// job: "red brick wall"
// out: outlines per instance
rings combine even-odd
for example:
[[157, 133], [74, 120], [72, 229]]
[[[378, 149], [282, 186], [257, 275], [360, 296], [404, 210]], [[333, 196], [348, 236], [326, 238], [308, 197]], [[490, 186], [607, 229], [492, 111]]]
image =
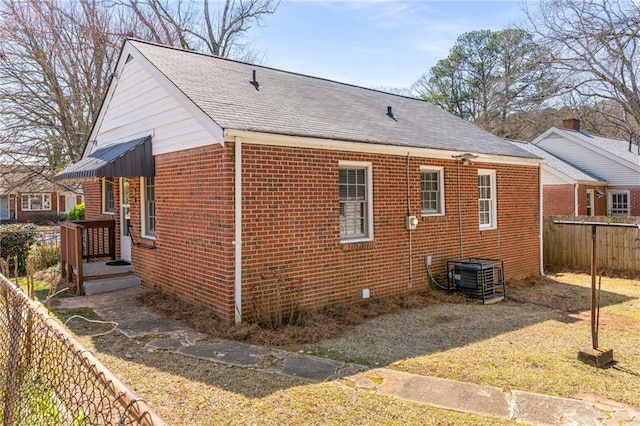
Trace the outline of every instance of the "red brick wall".
[[543, 212], [544, 216], [567, 215], [573, 215], [575, 212], [574, 208], [575, 194], [574, 185], [570, 184], [564, 185], [545, 185], [543, 188]]
[[[440, 280], [445, 280], [445, 261], [463, 256], [504, 259], [506, 278], [539, 274], [539, 238], [538, 169], [534, 167], [499, 165], [460, 165], [463, 242], [461, 255], [457, 200], [457, 163], [453, 161], [412, 158], [410, 164], [410, 192], [412, 213], [420, 218], [420, 165], [444, 166], [446, 216], [422, 218], [412, 236], [413, 280], [409, 276], [409, 233], [405, 228], [407, 206], [406, 157], [319, 151], [244, 144], [243, 150], [243, 310], [248, 316], [252, 310], [252, 299], [264, 300], [274, 293], [278, 274], [284, 293], [293, 284], [299, 292], [300, 304], [311, 309], [335, 301], [355, 301], [358, 290], [369, 288], [373, 297], [415, 291], [429, 286], [423, 259], [430, 254], [433, 259], [432, 269]], [[222, 317], [233, 319], [234, 259], [234, 169], [233, 142], [224, 147], [212, 146], [156, 156], [156, 202], [157, 224], [156, 240], [139, 239], [141, 192], [134, 179], [137, 197], [131, 209], [135, 244], [132, 250], [133, 263], [144, 286], [174, 294], [190, 302], [211, 307]], [[339, 227], [338, 164], [340, 160], [373, 162], [374, 220], [375, 242], [341, 244]], [[478, 230], [477, 168], [497, 170], [498, 230]], [[100, 185], [84, 185], [88, 219], [100, 216]]]
[[157, 289], [177, 296], [192, 303], [205, 305], [215, 310], [220, 316], [230, 319], [234, 316], [233, 298], [234, 286], [234, 273], [233, 154], [231, 149], [214, 145], [155, 157], [156, 171], [155, 185], [157, 225], [155, 240], [140, 238], [141, 230], [140, 207], [143, 195], [139, 187], [139, 179], [136, 179], [136, 201], [132, 208], [132, 218], [134, 242], [132, 249], [132, 259], [137, 273], [145, 287]]
[[[287, 148], [244, 145], [243, 153], [243, 281], [246, 291], [260, 292], [263, 286], [273, 286], [275, 279], [270, 277], [275, 267], [283, 271], [291, 284], [302, 285], [301, 302], [304, 306], [315, 307], [334, 301], [354, 301], [358, 290], [369, 288], [373, 298], [427, 288], [428, 280], [424, 264], [425, 256], [432, 255], [434, 271], [443, 281], [446, 261], [461, 257], [457, 199], [457, 162], [412, 158], [410, 166], [411, 213], [420, 216], [420, 165], [444, 166], [446, 216], [422, 218], [412, 237], [413, 280], [410, 286], [409, 251], [409, 233], [405, 228], [407, 206], [406, 157], [315, 151]], [[463, 243], [464, 257], [484, 257], [504, 259], [507, 278], [539, 274], [539, 238], [538, 168], [483, 164], [460, 166]], [[340, 160], [373, 162], [374, 210], [374, 226], [375, 242], [341, 244], [339, 235], [338, 164]], [[498, 190], [498, 229], [480, 232], [478, 225], [477, 168], [496, 169]]]
[[631, 187], [630, 190], [631, 216], [640, 216], [640, 186], [638, 187]]
[[604, 193], [606, 188], [602, 186], [586, 185], [578, 185], [578, 215], [586, 215], [587, 211], [586, 204], [587, 190], [593, 190], [593, 194], [594, 210], [593, 216], [606, 216], [606, 197], [602, 196], [598, 197], [597, 191]]

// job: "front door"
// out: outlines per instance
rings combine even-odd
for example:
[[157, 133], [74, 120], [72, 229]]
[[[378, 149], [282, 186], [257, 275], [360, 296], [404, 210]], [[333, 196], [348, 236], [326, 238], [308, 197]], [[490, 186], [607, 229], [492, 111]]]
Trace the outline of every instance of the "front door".
[[126, 178], [121, 178], [121, 219], [120, 250], [122, 260], [131, 261], [131, 244], [130, 227], [131, 223], [130, 206], [130, 181]]
[[4, 197], [0, 197], [0, 219], [5, 220], [10, 218], [9, 213], [9, 205], [8, 196], [2, 196]]

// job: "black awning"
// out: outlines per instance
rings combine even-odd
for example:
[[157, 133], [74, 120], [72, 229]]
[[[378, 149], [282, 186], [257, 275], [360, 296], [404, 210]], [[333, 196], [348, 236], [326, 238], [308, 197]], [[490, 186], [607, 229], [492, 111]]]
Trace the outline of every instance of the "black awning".
[[155, 169], [151, 143], [151, 135], [126, 142], [103, 147], [57, 174], [53, 177], [54, 181], [68, 180], [73, 181], [109, 177], [154, 177]]

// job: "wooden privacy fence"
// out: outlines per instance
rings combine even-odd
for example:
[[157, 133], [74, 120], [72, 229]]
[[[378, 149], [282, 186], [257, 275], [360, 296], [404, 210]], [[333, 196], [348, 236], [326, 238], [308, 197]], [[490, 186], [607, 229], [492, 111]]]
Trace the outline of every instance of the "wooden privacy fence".
[[[544, 218], [544, 261], [546, 265], [577, 267], [586, 269], [590, 268], [591, 254], [591, 226], [566, 226], [554, 224], [554, 220], [640, 224], [640, 217], [574, 216], [550, 216]], [[598, 231], [597, 241], [598, 261], [598, 268], [623, 270], [640, 272], [640, 229], [636, 228], [610, 227], [600, 227]]]

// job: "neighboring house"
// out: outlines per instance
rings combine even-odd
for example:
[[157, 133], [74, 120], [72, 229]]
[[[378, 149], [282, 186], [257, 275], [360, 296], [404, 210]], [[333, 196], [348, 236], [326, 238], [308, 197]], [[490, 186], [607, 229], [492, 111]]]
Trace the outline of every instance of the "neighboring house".
[[83, 202], [82, 188], [78, 184], [62, 185], [53, 182], [43, 174], [40, 168], [27, 166], [0, 166], [0, 221], [5, 222], [28, 222], [33, 220], [46, 221], [47, 216], [56, 217], [68, 213], [75, 205]]
[[547, 216], [568, 215], [580, 215], [593, 216], [606, 215], [606, 190], [607, 182], [562, 160], [538, 146], [530, 143], [518, 141], [508, 141], [512, 144], [528, 151], [534, 155], [545, 160], [542, 169], [543, 201], [543, 214]]
[[506, 277], [537, 275], [541, 269], [540, 159], [427, 102], [346, 84], [127, 39], [82, 159], [55, 177], [59, 180], [84, 181], [87, 219], [114, 219], [118, 257], [131, 261], [143, 285], [213, 309], [222, 318], [240, 320], [256, 300], [274, 305], [278, 293], [294, 289], [299, 305], [311, 309], [335, 302], [350, 302], [362, 297], [381, 297], [429, 288], [424, 259], [430, 255], [436, 277], [446, 280], [445, 261], [458, 258], [480, 257], [504, 260]]
[[[532, 144], [575, 168], [583, 173], [583, 177], [567, 183], [564, 187], [557, 183], [545, 183], [545, 214], [547, 214], [547, 203], [551, 203], [553, 212], [576, 211], [571, 206], [575, 201], [564, 195], [568, 194], [573, 186], [574, 193], [578, 196], [578, 214], [590, 214], [613, 216], [640, 216], [640, 157], [636, 144], [630, 150], [628, 141], [597, 136], [580, 130], [580, 120], [573, 118], [564, 120], [562, 128], [552, 127], [534, 140]], [[590, 176], [598, 182], [585, 180], [584, 176]], [[551, 194], [555, 192], [548, 201], [547, 194]]]

